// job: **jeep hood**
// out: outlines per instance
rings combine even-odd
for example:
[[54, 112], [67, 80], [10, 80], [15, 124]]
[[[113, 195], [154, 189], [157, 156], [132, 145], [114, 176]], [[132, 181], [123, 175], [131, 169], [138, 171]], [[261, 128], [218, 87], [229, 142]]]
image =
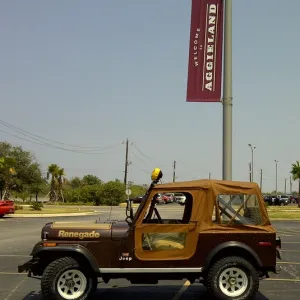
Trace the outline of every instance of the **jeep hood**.
[[129, 230], [129, 225], [125, 222], [117, 222], [97, 223], [93, 221], [74, 221], [70, 222], [54, 222], [48, 223], [43, 227], [40, 238], [50, 240], [76, 241], [80, 240], [85, 241], [91, 241], [107, 239], [111, 239], [116, 240], [121, 239], [127, 237]]

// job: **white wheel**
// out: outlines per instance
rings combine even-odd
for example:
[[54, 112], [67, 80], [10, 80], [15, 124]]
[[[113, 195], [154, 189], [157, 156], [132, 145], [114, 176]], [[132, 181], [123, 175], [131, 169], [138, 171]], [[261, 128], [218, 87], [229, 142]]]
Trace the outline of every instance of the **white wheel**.
[[248, 280], [247, 275], [244, 271], [239, 268], [237, 268], [231, 267], [233, 268], [228, 268], [226, 269], [220, 274], [219, 279], [219, 287], [223, 294], [229, 297], [238, 297], [242, 295], [246, 290], [248, 286]]
[[225, 300], [233, 299], [238, 300], [249, 300], [255, 299], [257, 292], [259, 288], [259, 280], [258, 273], [255, 267], [252, 263], [245, 259], [241, 257], [235, 256], [225, 257], [216, 261], [208, 270], [208, 272], [205, 283], [209, 293], [212, 297], [210, 298], [215, 298]]
[[87, 280], [84, 274], [80, 271], [75, 269], [71, 269], [64, 272], [59, 278], [57, 282], [57, 290], [61, 297], [64, 299], [70, 300], [77, 299], [83, 295], [84, 294], [87, 287]]

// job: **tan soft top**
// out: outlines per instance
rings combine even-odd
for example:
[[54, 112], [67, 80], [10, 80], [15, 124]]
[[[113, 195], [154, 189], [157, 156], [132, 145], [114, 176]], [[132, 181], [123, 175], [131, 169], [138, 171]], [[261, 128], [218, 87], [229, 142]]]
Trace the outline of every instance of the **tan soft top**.
[[[262, 225], [258, 226], [244, 225], [239, 228], [235, 226], [230, 227], [230, 230], [253, 230], [255, 227], [255, 230], [261, 229], [261, 230], [274, 232], [274, 229], [271, 225], [261, 192], [258, 184], [253, 182], [236, 181], [214, 180], [203, 179], [199, 180], [187, 181], [158, 184], [153, 188], [152, 195], [156, 193], [163, 193], [169, 191], [191, 192], [194, 199], [201, 199], [204, 201], [197, 201], [194, 203], [195, 207], [193, 210], [194, 221], [201, 216], [201, 222], [202, 230], [229, 230], [228, 226], [224, 227], [224, 226], [212, 223], [211, 216], [215, 207], [217, 206], [217, 196], [220, 195], [241, 194], [248, 195], [256, 195], [259, 201], [259, 205], [262, 216]], [[205, 196], [199, 196], [202, 190], [205, 194]], [[205, 206], [199, 203], [205, 201]]]
[[255, 182], [238, 181], [214, 180], [203, 179], [199, 179], [201, 180], [186, 181], [157, 184], [154, 188], [155, 190], [172, 189], [210, 189], [217, 190], [223, 193], [231, 193], [229, 192], [240, 190], [241, 193], [245, 193], [246, 190], [249, 193], [256, 191], [259, 191], [259, 186]]

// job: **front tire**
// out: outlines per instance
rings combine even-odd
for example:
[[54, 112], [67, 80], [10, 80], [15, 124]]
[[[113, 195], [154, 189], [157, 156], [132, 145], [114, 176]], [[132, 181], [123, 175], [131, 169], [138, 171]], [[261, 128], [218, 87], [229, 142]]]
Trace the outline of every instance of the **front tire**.
[[227, 257], [218, 261], [212, 266], [208, 272], [207, 281], [207, 288], [209, 293], [214, 297], [221, 300], [227, 300], [231, 299], [240, 300], [245, 300], [254, 299], [259, 288], [259, 278], [257, 273], [254, 267], [246, 260], [240, 257]]
[[44, 299], [55, 300], [85, 300], [89, 298], [96, 290], [97, 286], [97, 277], [91, 273], [89, 269], [84, 268], [74, 259], [70, 257], [65, 257], [56, 260], [49, 264], [46, 268], [43, 274], [41, 282], [41, 291]]

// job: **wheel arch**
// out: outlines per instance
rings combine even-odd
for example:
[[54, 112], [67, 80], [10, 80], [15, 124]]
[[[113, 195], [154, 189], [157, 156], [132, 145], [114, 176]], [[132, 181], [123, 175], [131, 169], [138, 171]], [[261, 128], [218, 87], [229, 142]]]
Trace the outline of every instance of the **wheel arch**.
[[91, 270], [96, 273], [99, 273], [99, 268], [96, 260], [90, 251], [84, 247], [80, 245], [61, 245], [54, 247], [41, 247], [35, 250], [32, 257], [38, 258], [40, 262], [40, 266], [41, 266], [43, 270], [53, 261], [63, 257], [72, 257], [80, 263], [82, 263], [86, 266], [90, 267]]
[[243, 243], [235, 241], [230, 241], [232, 242], [225, 242], [212, 249], [205, 262], [204, 267], [204, 271], [206, 270], [213, 264], [220, 259], [221, 259], [227, 256], [238, 256], [246, 259], [250, 262], [258, 269], [262, 267], [262, 264], [257, 254], [256, 254], [254, 250], [247, 245]]

